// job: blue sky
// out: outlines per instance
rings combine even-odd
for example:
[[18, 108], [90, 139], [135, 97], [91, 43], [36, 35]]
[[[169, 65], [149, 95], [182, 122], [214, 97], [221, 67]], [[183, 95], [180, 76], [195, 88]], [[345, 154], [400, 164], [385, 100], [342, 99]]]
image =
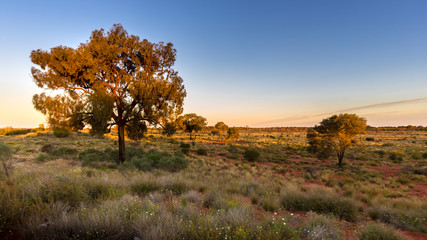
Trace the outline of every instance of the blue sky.
[[110, 29], [114, 23], [121, 23], [128, 32], [154, 42], [172, 42], [177, 50], [177, 60], [175, 66], [184, 80], [187, 93], [184, 108], [186, 113], [194, 112], [207, 118], [210, 124], [223, 121], [232, 126], [312, 126], [330, 114], [349, 111], [366, 117], [370, 125], [427, 125], [427, 1], [334, 1], [302, 0], [298, 1], [44, 1], [40, 4], [33, 1], [10, 1], [3, 3], [0, 12], [0, 126], [33, 127], [45, 121], [44, 117], [33, 109], [31, 99], [33, 94], [41, 92], [32, 81], [30, 74], [31, 64], [29, 57], [31, 50], [40, 49], [46, 50], [59, 45], [74, 47], [87, 40], [94, 29]]

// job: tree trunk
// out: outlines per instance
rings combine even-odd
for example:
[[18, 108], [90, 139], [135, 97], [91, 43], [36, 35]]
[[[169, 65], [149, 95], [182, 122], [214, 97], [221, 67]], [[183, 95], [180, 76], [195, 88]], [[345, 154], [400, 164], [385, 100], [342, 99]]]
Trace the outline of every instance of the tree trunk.
[[125, 137], [124, 132], [125, 126], [123, 125], [118, 125], [118, 133], [119, 151], [119, 163], [121, 163], [125, 162]]
[[339, 167], [342, 168], [342, 163], [344, 156], [344, 152], [341, 152], [336, 155], [338, 155]]

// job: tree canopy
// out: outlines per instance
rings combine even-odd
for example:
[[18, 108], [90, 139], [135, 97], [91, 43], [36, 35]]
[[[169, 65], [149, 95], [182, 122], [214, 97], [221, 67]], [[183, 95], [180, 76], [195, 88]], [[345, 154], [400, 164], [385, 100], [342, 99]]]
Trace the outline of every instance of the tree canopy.
[[366, 119], [359, 117], [355, 114], [347, 114], [334, 115], [328, 118], [324, 119], [310, 131], [307, 134], [308, 142], [312, 151], [316, 152], [322, 156], [327, 157], [329, 152], [334, 151], [337, 155], [339, 166], [342, 167], [342, 163], [346, 149], [348, 149], [353, 143], [355, 136], [364, 132], [366, 128]]
[[219, 133], [219, 137], [221, 138], [223, 133], [227, 132], [228, 128], [229, 129], [228, 125], [227, 125], [223, 122], [219, 122], [215, 124], [215, 128], [217, 129]]
[[108, 33], [102, 29], [93, 31], [88, 42], [80, 44], [76, 49], [59, 45], [47, 51], [38, 49], [31, 52], [31, 60], [38, 68], [32, 67], [31, 72], [34, 80], [38, 87], [58, 94], [53, 96], [46, 93], [34, 96], [33, 101], [35, 108], [47, 116], [48, 123], [54, 127], [63, 127], [75, 130], [81, 129], [86, 125], [91, 125], [93, 133], [103, 133], [114, 125], [118, 125], [119, 149], [119, 162], [125, 161], [125, 151], [124, 132], [126, 127], [130, 138], [139, 139], [146, 128], [147, 124], [157, 124], [160, 118], [180, 114], [186, 93], [182, 79], [173, 68], [176, 57], [176, 51], [171, 43], [152, 43], [145, 39], [141, 40], [138, 36], [129, 35], [120, 24], [115, 24]]
[[179, 122], [182, 129], [190, 134], [190, 139], [192, 139], [192, 135], [193, 131], [196, 132], [197, 132], [201, 130], [207, 125], [207, 121], [205, 117], [199, 116], [194, 113], [189, 113], [191, 114], [186, 114], [178, 118], [178, 123]]

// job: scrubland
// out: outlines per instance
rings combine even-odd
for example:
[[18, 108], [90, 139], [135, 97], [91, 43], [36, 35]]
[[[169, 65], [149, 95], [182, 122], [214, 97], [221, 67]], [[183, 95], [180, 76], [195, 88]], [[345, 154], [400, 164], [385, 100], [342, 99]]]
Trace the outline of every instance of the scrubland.
[[228, 141], [202, 131], [195, 140], [190, 140], [187, 134], [180, 133], [172, 137], [162, 136], [159, 130], [151, 129], [142, 141], [127, 141], [127, 162], [118, 165], [115, 160], [117, 153], [117, 136], [113, 133], [99, 138], [84, 132], [74, 133], [67, 137], [58, 138], [48, 131], [18, 133], [0, 136], [0, 143], [11, 148], [12, 157], [5, 162], [0, 173], [0, 239], [427, 239], [427, 203], [425, 198], [427, 191], [427, 131], [401, 128], [371, 129], [359, 137], [358, 144], [347, 152], [343, 168], [338, 168], [336, 158], [320, 160], [306, 150], [306, 128], [279, 128], [275, 129], [240, 129], [240, 138], [235, 141]]

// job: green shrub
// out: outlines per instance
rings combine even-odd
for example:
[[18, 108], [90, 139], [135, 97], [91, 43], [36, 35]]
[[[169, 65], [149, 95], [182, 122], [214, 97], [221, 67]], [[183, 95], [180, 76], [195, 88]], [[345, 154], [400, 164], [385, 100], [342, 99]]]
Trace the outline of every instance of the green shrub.
[[53, 131], [53, 135], [56, 137], [61, 138], [68, 137], [71, 133], [68, 129], [60, 128], [54, 128]]
[[427, 159], [427, 152], [426, 152], [422, 154], [422, 158], [425, 159]]
[[6, 133], [5, 135], [8, 136], [21, 135], [26, 134], [31, 132], [31, 129], [17, 129]]
[[254, 149], [249, 149], [245, 151], [243, 157], [244, 155], [244, 158], [248, 161], [252, 162], [258, 160], [260, 156], [260, 152], [258, 150]]
[[394, 229], [378, 224], [371, 224], [363, 226], [362, 227], [358, 229], [358, 238], [361, 240], [399, 240], [403, 239]]
[[309, 191], [308, 193], [296, 192], [298, 191], [285, 192], [281, 197], [281, 203], [284, 208], [289, 210], [304, 211], [312, 211], [318, 213], [328, 214], [332, 214], [340, 218], [344, 219], [348, 221], [355, 221], [357, 216], [357, 205], [353, 202], [347, 199], [343, 198], [332, 192], [324, 190], [319, 189], [316, 191]]
[[52, 150], [48, 153], [51, 156], [55, 158], [68, 157], [72, 157], [77, 155], [78, 151], [78, 150], [74, 148], [64, 147], [60, 147]]
[[173, 155], [167, 152], [162, 152], [154, 149], [150, 149], [144, 156], [140, 156], [136, 155], [129, 160], [125, 164], [128, 166], [134, 167], [140, 170], [147, 171], [153, 169], [151, 168], [156, 168], [171, 171], [176, 171], [188, 167], [188, 161], [182, 154], [176, 153]]
[[[78, 158], [82, 161], [82, 165], [85, 166], [97, 167], [100, 166], [112, 166], [111, 164], [115, 163], [114, 162], [109, 154], [103, 151], [97, 150], [98, 149], [89, 148], [79, 154]], [[103, 165], [102, 163], [108, 163]]]
[[199, 155], [207, 155], [207, 150], [202, 148], [200, 148], [196, 150], [196, 153]]
[[187, 143], [181, 143], [180, 146], [182, 153], [183, 153], [187, 155], [189, 154], [189, 152], [191, 145]]
[[45, 153], [42, 153], [38, 155], [35, 160], [38, 162], [43, 162], [51, 160], [51, 156], [49, 156], [49, 155]]
[[302, 235], [306, 238], [310, 240], [320, 240], [324, 239], [333, 240], [338, 240], [343, 238], [343, 233], [339, 229], [338, 225], [335, 221], [324, 216], [315, 214], [315, 215], [309, 217], [309, 219], [305, 222], [301, 228]]
[[399, 151], [393, 151], [389, 153], [389, 159], [396, 163], [399, 163], [403, 161], [404, 153]]
[[366, 137], [365, 140], [368, 141], [374, 141], [376, 140], [372, 137]]

